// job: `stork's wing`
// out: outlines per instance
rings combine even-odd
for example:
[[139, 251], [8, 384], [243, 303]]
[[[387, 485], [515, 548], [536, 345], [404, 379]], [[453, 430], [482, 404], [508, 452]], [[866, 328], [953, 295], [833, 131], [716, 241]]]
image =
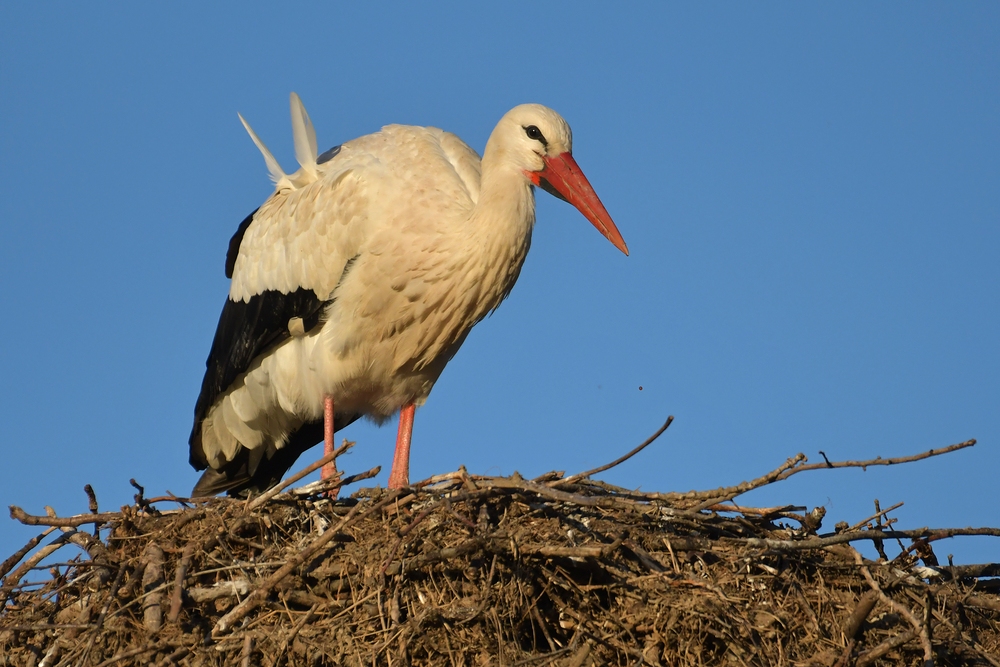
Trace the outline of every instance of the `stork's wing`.
[[226, 274], [232, 278], [230, 294], [224, 305], [206, 364], [206, 371], [195, 409], [195, 418], [190, 440], [192, 465], [199, 469], [206, 467], [200, 444], [201, 424], [214, 404], [259, 357], [293, 335], [308, 332], [319, 324], [322, 313], [366, 233], [367, 205], [360, 178], [352, 168], [351, 160], [332, 161], [321, 179], [304, 188], [278, 191], [262, 206], [242, 222], [230, 243], [226, 261]]

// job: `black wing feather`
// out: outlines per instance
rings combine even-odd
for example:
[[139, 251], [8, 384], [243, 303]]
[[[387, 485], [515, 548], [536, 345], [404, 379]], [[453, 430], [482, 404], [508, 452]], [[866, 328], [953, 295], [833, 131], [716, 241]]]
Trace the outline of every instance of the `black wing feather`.
[[227, 299], [222, 311], [206, 366], [201, 392], [196, 403], [194, 425], [190, 440], [191, 446], [191, 464], [200, 470], [207, 466], [200, 445], [201, 424], [220, 395], [225, 392], [237, 378], [248, 370], [255, 359], [269, 349], [289, 338], [288, 321], [294, 317], [302, 318], [305, 330], [309, 331], [318, 324], [324, 306], [327, 302], [320, 300], [312, 290], [301, 288], [289, 294], [269, 290], [254, 296], [247, 302]]
[[241, 222], [236, 232], [231, 238], [227, 252], [225, 268], [225, 273], [226, 277], [231, 279], [234, 271], [236, 261], [242, 241], [247, 230], [252, 222], [255, 215], [259, 209], [259, 206]]

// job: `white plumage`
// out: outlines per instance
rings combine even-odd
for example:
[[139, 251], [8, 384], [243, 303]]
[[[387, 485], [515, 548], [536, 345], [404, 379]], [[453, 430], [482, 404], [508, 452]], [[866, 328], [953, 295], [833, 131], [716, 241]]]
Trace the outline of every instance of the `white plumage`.
[[500, 304], [514, 285], [528, 250], [534, 219], [533, 185], [539, 185], [574, 203], [614, 244], [628, 253], [617, 229], [571, 158], [571, 129], [557, 113], [541, 105], [522, 105], [505, 114], [491, 136], [482, 159], [455, 135], [433, 128], [394, 125], [343, 144], [330, 160], [319, 163], [314, 128], [297, 94], [291, 97], [294, 144], [300, 170], [288, 176], [242, 117], [246, 129], [262, 153], [277, 189], [234, 237], [236, 253], [229, 298], [213, 344], [191, 439], [193, 465], [212, 468], [199, 484], [203, 492], [239, 487], [258, 474], [262, 462], [286, 469], [298, 454], [275, 457], [296, 433], [323, 421], [324, 397], [332, 397], [339, 425], [364, 415], [380, 423], [410, 404], [422, 404], [445, 366], [474, 325]]

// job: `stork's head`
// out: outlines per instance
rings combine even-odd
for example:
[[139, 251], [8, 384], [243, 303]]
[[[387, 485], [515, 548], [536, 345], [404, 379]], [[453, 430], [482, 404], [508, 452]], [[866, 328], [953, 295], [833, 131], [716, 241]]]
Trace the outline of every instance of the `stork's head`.
[[610, 241], [627, 256], [628, 249], [621, 235], [604, 206], [572, 156], [572, 132], [567, 122], [555, 111], [539, 104], [524, 104], [514, 108], [504, 115], [492, 133], [486, 151], [488, 157], [509, 168], [518, 169], [532, 184], [573, 205]]

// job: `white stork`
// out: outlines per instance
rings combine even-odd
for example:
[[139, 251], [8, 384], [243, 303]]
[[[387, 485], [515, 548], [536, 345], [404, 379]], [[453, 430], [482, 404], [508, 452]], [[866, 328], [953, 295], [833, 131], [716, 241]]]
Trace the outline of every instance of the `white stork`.
[[207, 469], [193, 490], [194, 496], [262, 490], [278, 482], [302, 452], [324, 439], [330, 452], [334, 432], [364, 415], [379, 424], [400, 411], [399, 431], [389, 487], [406, 487], [414, 407], [425, 401], [439, 376], [475, 324], [500, 305], [515, 283], [527, 253], [535, 220], [534, 185], [572, 204], [626, 256], [626, 243], [572, 156], [571, 128], [557, 112], [537, 104], [519, 105], [504, 115], [488, 139], [483, 158], [456, 136], [436, 128], [392, 125], [318, 155], [314, 128], [297, 94], [291, 93], [294, 146], [300, 170], [288, 175], [241, 116], [241, 120], [264, 157], [277, 189], [262, 205], [242, 222], [229, 244], [225, 273], [232, 281], [210, 352], [190, 438], [190, 461], [197, 470]]

